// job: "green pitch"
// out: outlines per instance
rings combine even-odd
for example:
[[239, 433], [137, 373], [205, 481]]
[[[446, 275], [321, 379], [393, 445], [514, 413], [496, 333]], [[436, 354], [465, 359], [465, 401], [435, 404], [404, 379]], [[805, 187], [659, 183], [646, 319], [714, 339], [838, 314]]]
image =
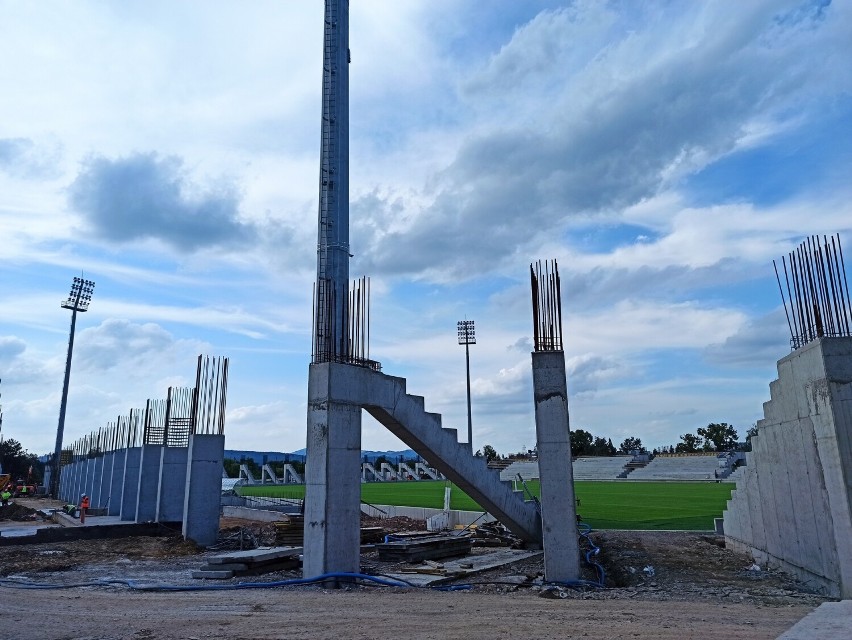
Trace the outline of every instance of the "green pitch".
[[[578, 513], [584, 522], [596, 529], [685, 530], [713, 530], [713, 518], [720, 517], [734, 487], [733, 483], [664, 482], [605, 482], [577, 481], [575, 485], [576, 496], [579, 500]], [[441, 481], [362, 483], [362, 501], [369, 504], [441, 508], [443, 504], [444, 488], [448, 483]], [[304, 485], [269, 485], [263, 486], [239, 487], [240, 494], [247, 496], [279, 497], [300, 499], [304, 497]], [[451, 509], [476, 511], [481, 509], [472, 499], [454, 485], [451, 486]], [[527, 482], [527, 489], [538, 497], [539, 493], [539, 481]]]

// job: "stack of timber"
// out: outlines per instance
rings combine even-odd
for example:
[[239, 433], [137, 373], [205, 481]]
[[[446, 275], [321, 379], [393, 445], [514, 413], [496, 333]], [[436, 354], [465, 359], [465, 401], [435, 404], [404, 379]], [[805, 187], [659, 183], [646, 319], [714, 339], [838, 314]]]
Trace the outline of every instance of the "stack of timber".
[[209, 558], [206, 565], [199, 570], [192, 572], [192, 577], [202, 579], [227, 579], [237, 576], [252, 576], [287, 569], [296, 569], [299, 565], [299, 556], [303, 551], [303, 547], [276, 547], [230, 552]]
[[285, 521], [274, 522], [275, 530], [275, 541], [277, 545], [302, 545], [304, 533], [304, 516], [300, 515], [292, 515]]
[[387, 542], [376, 545], [379, 560], [384, 561], [406, 562], [415, 563], [430, 559], [443, 558], [467, 555], [471, 550], [471, 538], [466, 536], [432, 536], [405, 539]]

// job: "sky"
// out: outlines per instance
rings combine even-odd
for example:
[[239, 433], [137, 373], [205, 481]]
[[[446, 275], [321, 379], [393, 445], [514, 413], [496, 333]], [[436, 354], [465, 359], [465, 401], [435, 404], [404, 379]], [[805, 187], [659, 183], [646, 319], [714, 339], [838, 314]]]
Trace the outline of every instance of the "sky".
[[[535, 444], [530, 352], [533, 348], [528, 266], [541, 259], [560, 265], [570, 424], [614, 441], [638, 436], [648, 448], [670, 444], [710, 422], [728, 422], [744, 433], [758, 418], [790, 338], [772, 265], [809, 235], [838, 233], [852, 252], [852, 3], [792, 0], [666, 2], [507, 0], [352, 0], [350, 10], [350, 275], [371, 278], [371, 358], [398, 377], [466, 440], [465, 354], [457, 342], [456, 321], [474, 319], [477, 343], [470, 348], [474, 449], [489, 444], [505, 455]], [[65, 431], [66, 444], [167, 393], [168, 386], [192, 386], [199, 353], [230, 358], [226, 447], [290, 452], [305, 446], [307, 379], [311, 345], [311, 299], [316, 263], [323, 2], [311, 1], [133, 0], [24, 2], [0, 0], [0, 371], [4, 436], [41, 455], [54, 448], [71, 314], [60, 307], [75, 275], [97, 282], [89, 311], [78, 316]], [[365, 414], [362, 446], [374, 450], [407, 448]]]

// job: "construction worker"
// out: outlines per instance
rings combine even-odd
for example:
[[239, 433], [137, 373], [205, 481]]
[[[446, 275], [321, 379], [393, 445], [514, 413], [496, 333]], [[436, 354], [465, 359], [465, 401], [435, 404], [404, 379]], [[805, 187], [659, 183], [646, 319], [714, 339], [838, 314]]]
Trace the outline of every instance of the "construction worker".
[[90, 504], [89, 498], [86, 494], [82, 494], [80, 504], [80, 520], [81, 524], [85, 523], [85, 519], [86, 511], [89, 508]]
[[0, 500], [2, 500], [2, 506], [4, 507], [8, 506], [10, 499], [12, 495], [8, 488], [4, 488], [0, 494]]

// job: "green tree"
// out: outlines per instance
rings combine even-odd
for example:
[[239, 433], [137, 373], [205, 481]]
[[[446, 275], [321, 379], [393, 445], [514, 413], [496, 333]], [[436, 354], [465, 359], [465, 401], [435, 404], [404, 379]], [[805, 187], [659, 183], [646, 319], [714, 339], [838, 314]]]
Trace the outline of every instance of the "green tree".
[[239, 475], [240, 462], [234, 459], [229, 458], [225, 458], [223, 462], [224, 469], [227, 474], [229, 478], [237, 478]]
[[619, 451], [624, 454], [628, 454], [633, 451], [637, 451], [644, 452], [644, 446], [643, 446], [640, 438], [632, 437], [628, 437], [621, 443], [619, 447]]
[[738, 438], [738, 434], [735, 428], [727, 423], [712, 423], [705, 427], [701, 427], [697, 429], [697, 434], [704, 438], [705, 446], [709, 443], [710, 447], [706, 447], [707, 450], [726, 451], [732, 450], [736, 445]]
[[694, 434], [688, 433], [680, 436], [682, 442], [677, 444], [675, 451], [678, 453], [694, 453], [699, 452], [702, 445], [702, 439]]
[[499, 458], [499, 456], [495, 449], [490, 445], [485, 444], [482, 450], [482, 453], [485, 458], [487, 462], [489, 462], [495, 459]]
[[[11, 475], [13, 480], [22, 479], [26, 480], [29, 479], [34, 482], [40, 482], [43, 474], [43, 464], [38, 461], [38, 457], [24, 449], [20, 443], [14, 439], [8, 439], [0, 443], [0, 466], [2, 466], [3, 472]], [[30, 469], [32, 469], [32, 475], [30, 475]]]
[[582, 429], [578, 429], [571, 432], [570, 435], [571, 453], [573, 458], [585, 455], [589, 455], [592, 453], [593, 437], [591, 433]]

